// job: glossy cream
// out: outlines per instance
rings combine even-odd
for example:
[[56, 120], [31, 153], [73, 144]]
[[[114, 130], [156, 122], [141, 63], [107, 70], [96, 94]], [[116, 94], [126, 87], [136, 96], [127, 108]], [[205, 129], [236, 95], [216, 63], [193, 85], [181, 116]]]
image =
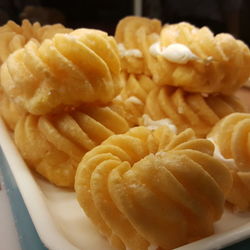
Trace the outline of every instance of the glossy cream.
[[131, 56], [137, 58], [142, 58], [142, 52], [140, 50], [136, 49], [126, 49], [123, 43], [119, 43], [118, 46], [118, 50], [121, 57], [127, 57]]
[[168, 61], [180, 64], [185, 64], [190, 61], [198, 59], [198, 58], [186, 45], [178, 43], [174, 43], [164, 47], [160, 45], [160, 42], [156, 42], [150, 46], [149, 50], [151, 54], [151, 55], [156, 56], [154, 57], [160, 56], [164, 57]]

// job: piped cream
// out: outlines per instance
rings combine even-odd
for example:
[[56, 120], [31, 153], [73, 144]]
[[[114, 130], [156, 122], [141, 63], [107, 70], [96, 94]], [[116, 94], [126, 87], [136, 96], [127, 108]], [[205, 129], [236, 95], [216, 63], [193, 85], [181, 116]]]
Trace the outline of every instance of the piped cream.
[[138, 58], [142, 58], [142, 52], [140, 50], [136, 49], [126, 49], [123, 43], [119, 43], [118, 46], [118, 50], [121, 57], [126, 57], [130, 56]]
[[214, 147], [215, 147], [213, 156], [225, 165], [232, 170], [238, 170], [238, 168], [236, 164], [234, 159], [232, 158], [228, 159], [223, 156], [220, 151], [219, 148], [212, 137], [208, 137], [207, 139], [211, 141], [214, 145]]
[[130, 97], [126, 99], [126, 102], [135, 103], [133, 104], [143, 105], [143, 103], [140, 99], [135, 96], [130, 96]]
[[160, 42], [155, 42], [157, 43], [152, 44], [149, 49], [150, 53], [154, 56], [161, 56], [168, 60], [168, 61], [180, 64], [185, 64], [189, 61], [198, 59], [198, 55], [197, 57], [186, 45], [178, 43], [174, 43], [169, 45], [169, 46], [164, 47], [160, 45]]
[[168, 127], [175, 133], [177, 132], [177, 128], [176, 127], [170, 119], [166, 118], [158, 120], [152, 120], [149, 115], [145, 114], [142, 117], [142, 124], [146, 127], [151, 130], [155, 130], [160, 127], [162, 126], [166, 126]]

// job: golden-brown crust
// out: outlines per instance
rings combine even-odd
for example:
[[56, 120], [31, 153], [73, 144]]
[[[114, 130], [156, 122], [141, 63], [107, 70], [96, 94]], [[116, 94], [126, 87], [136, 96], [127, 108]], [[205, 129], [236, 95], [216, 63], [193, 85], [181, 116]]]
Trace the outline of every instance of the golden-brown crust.
[[145, 75], [126, 74], [122, 74], [123, 82], [123, 88], [119, 95], [112, 100], [111, 108], [122, 114], [124, 118], [128, 121], [131, 126], [135, 126], [139, 124], [139, 120], [143, 114], [145, 104], [148, 93], [155, 87], [155, 83], [153, 82], [151, 78]]
[[26, 112], [21, 107], [17, 105], [12, 101], [5, 95], [0, 91], [0, 115], [8, 127], [9, 129], [13, 131], [15, 128], [16, 124], [21, 117], [25, 115]]
[[204, 139], [195, 139], [193, 130], [189, 129], [178, 135], [165, 126], [158, 129], [153, 132], [144, 127], [138, 127], [131, 129], [125, 134], [110, 137], [85, 155], [78, 166], [75, 187], [79, 203], [101, 233], [109, 239], [114, 238], [121, 243], [119, 249], [129, 248], [133, 250], [138, 249], [145, 250], [152, 244], [164, 249], [172, 249], [188, 242], [208, 235], [213, 232], [213, 222], [219, 219], [223, 211], [224, 195], [231, 187], [231, 176], [224, 166], [212, 157], [213, 149], [212, 143]]
[[227, 116], [221, 120], [217, 123], [207, 137], [212, 140], [218, 149], [221, 156], [215, 155], [220, 161], [221, 159], [231, 172], [233, 177], [233, 184], [232, 188], [230, 192], [227, 196], [227, 200], [232, 204], [234, 210], [239, 211], [245, 211], [250, 209], [250, 200], [249, 196], [250, 192], [250, 170], [249, 163], [250, 159], [249, 152], [249, 143], [250, 121], [250, 114], [240, 113], [234, 113]]
[[149, 54], [148, 47], [157, 40], [160, 33], [161, 27], [161, 22], [156, 19], [151, 19], [143, 17], [132, 16], [128, 16], [120, 20], [116, 27], [115, 36], [117, 43], [123, 46], [125, 50], [138, 50], [141, 55], [139, 57], [131, 55], [126, 55], [120, 51], [121, 58], [122, 68], [125, 72], [139, 74], [145, 74], [149, 75], [150, 73], [147, 62]]
[[101, 108], [94, 108], [88, 107], [86, 111], [80, 110], [54, 115], [39, 116], [27, 115], [19, 120], [16, 126], [14, 135], [16, 144], [26, 162], [27, 161], [28, 165], [51, 182], [59, 186], [73, 188], [75, 173], [77, 166], [83, 155], [91, 149], [98, 145], [105, 139], [114, 134], [123, 133], [127, 131], [129, 127], [126, 121], [118, 114], [107, 107]]
[[4, 25], [0, 27], [0, 65], [4, 62], [11, 53], [18, 49], [23, 48], [26, 43], [30, 40], [37, 40], [39, 43], [48, 38], [52, 38], [56, 33], [68, 33], [73, 30], [66, 28], [61, 24], [47, 25], [42, 26], [37, 22], [33, 24], [28, 21], [29, 20], [23, 19], [21, 26], [12, 21], [9, 21]]
[[52, 112], [59, 112], [68, 106], [78, 107], [83, 103], [99, 103], [106, 104], [112, 100], [119, 92], [121, 88], [120, 77], [120, 65], [116, 46], [113, 38], [101, 31], [88, 29], [78, 29], [69, 34], [57, 34], [51, 39], [47, 39], [40, 44], [34, 41], [29, 41], [23, 48], [18, 50], [11, 54], [1, 67], [1, 84], [5, 93], [12, 99], [30, 113], [37, 115], [43, 115]]
[[147, 97], [144, 113], [149, 115], [154, 120], [158, 120], [168, 118], [177, 126], [178, 131], [182, 131], [187, 128], [193, 128], [197, 136], [202, 137], [206, 136], [215, 123], [228, 114], [235, 112], [244, 112], [245, 108], [236, 97], [232, 96], [216, 95], [217, 96], [209, 95], [203, 95], [199, 93], [191, 93], [183, 91], [181, 88], [175, 88], [167, 86], [153, 88]]
[[163, 48], [169, 45], [178, 43], [186, 46], [197, 57], [183, 64], [174, 63], [164, 58], [164, 56], [158, 55], [152, 62], [150, 68], [155, 82], [161, 85], [169, 85], [181, 87], [187, 91], [196, 92], [232, 94], [236, 90], [248, 80], [250, 69], [250, 51], [246, 44], [239, 40], [237, 40], [229, 34], [223, 33], [215, 35], [206, 27], [198, 28], [186, 22], [181, 22], [181, 23], [166, 25], [162, 28], [159, 41]]

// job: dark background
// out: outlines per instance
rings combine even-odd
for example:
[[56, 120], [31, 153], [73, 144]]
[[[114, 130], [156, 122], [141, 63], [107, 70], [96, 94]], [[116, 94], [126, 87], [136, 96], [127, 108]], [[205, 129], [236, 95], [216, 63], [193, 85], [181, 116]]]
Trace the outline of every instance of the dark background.
[[[128, 15], [133, 15], [133, 0], [105, 0], [101, 1], [95, 0], [90, 0], [86, 1], [82, 0], [58, 1], [54, 0], [0, 0], [0, 25], [4, 25], [8, 20], [12, 20], [20, 24], [22, 19], [27, 18], [32, 22], [39, 21], [42, 25], [47, 24], [62, 23], [66, 26], [74, 29], [82, 27], [89, 28], [96, 28], [106, 31], [111, 35], [113, 35], [117, 24], [120, 19]], [[206, 25], [215, 33], [227, 32], [242, 40], [250, 46], [250, 0], [143, 0], [143, 16], [153, 18], [158, 18], [164, 23], [176, 23], [182, 21], [187, 21], [199, 27]]]

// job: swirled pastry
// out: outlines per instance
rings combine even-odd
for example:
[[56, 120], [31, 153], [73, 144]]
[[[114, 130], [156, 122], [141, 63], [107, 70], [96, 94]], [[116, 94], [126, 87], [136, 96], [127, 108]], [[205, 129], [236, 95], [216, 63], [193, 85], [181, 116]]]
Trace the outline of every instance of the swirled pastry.
[[150, 45], [157, 41], [160, 33], [161, 27], [161, 22], [156, 19], [151, 19], [143, 17], [132, 16], [128, 16], [120, 20], [116, 27], [115, 36], [116, 41], [117, 41], [121, 59], [122, 68], [125, 72], [139, 74], [145, 74], [149, 75], [150, 73], [148, 66], [147, 60], [149, 59], [149, 49]]
[[34, 39], [40, 42], [48, 38], [52, 37], [57, 33], [67, 33], [72, 31], [72, 30], [64, 27], [63, 25], [59, 24], [41, 26], [38, 22], [32, 24], [26, 19], [22, 21], [21, 27], [13, 21], [9, 21], [4, 25], [0, 27], [0, 65], [4, 62], [10, 54], [16, 50], [24, 47], [24, 46], [29, 40]]
[[159, 41], [150, 47], [150, 52], [154, 57], [149, 66], [155, 82], [161, 85], [170, 85], [180, 87], [187, 91], [196, 92], [231, 94], [247, 81], [250, 73], [250, 51], [246, 44], [230, 35], [225, 33], [217, 34], [215, 37], [212, 32], [206, 27], [198, 28], [186, 22], [182, 22], [177, 24], [166, 25], [162, 28]]
[[215, 123], [219, 121], [223, 117], [234, 112], [244, 112], [245, 109], [238, 99], [234, 96], [216, 95], [216, 96], [197, 93], [191, 93], [183, 91], [181, 88], [175, 88], [167, 86], [163, 86], [151, 90], [147, 97], [144, 114], [148, 114], [153, 120], [158, 120], [168, 118], [175, 124], [179, 131], [181, 131], [189, 127], [194, 129], [197, 136], [202, 137], [206, 136]]
[[153, 82], [151, 78], [145, 75], [137, 75], [131, 74], [127, 75], [122, 73], [124, 83], [123, 88], [119, 95], [113, 99], [111, 108], [123, 116], [129, 123], [132, 126], [138, 125], [138, 119], [142, 116], [144, 109], [146, 98], [149, 92], [155, 87], [155, 83]]
[[17, 105], [13, 102], [5, 95], [0, 91], [0, 115], [3, 119], [6, 124], [10, 130], [14, 130], [15, 126], [18, 121], [25, 113], [25, 112], [21, 107]]
[[78, 106], [84, 103], [98, 103], [105, 104], [112, 100], [119, 92], [121, 87], [120, 78], [120, 65], [115, 40], [104, 32], [96, 30], [86, 29], [79, 29], [67, 34], [57, 34], [51, 39], [47, 39], [40, 44], [30, 40], [23, 49], [20, 49], [11, 54], [1, 67], [1, 84], [5, 93], [17, 103], [29, 112], [36, 115], [43, 115], [52, 112], [58, 112], [69, 106]]
[[74, 111], [67, 113], [41, 116], [27, 115], [19, 120], [16, 126], [14, 134], [15, 142], [23, 157], [30, 167], [50, 181], [58, 186], [67, 187], [73, 187], [76, 168], [82, 157], [88, 151], [101, 143], [105, 139], [114, 134], [123, 133], [127, 131], [129, 127], [125, 119], [107, 107], [102, 108], [90, 107], [86, 110], [78, 111]]
[[213, 144], [207, 140], [195, 138], [192, 130], [188, 129], [177, 136], [167, 125], [151, 131], [145, 127], [134, 127], [124, 134], [111, 136], [100, 145], [85, 154], [80, 163], [77, 170], [75, 186], [78, 200], [84, 211], [97, 227], [101, 233], [107, 237], [115, 249], [147, 250], [150, 244], [163, 249], [171, 249], [196, 239], [210, 235], [213, 231], [213, 223], [220, 218], [223, 211], [224, 195], [230, 189], [232, 180], [228, 170], [217, 160], [212, 157], [213, 151]]
[[231, 190], [227, 196], [227, 200], [232, 204], [235, 210], [245, 211], [250, 209], [250, 164], [249, 166], [250, 158], [249, 134], [250, 132], [250, 114], [240, 113], [234, 113], [225, 117], [214, 126], [213, 130], [209, 133], [208, 138], [213, 141], [217, 148], [215, 152], [215, 156], [225, 164], [231, 172], [233, 177], [233, 185]]

